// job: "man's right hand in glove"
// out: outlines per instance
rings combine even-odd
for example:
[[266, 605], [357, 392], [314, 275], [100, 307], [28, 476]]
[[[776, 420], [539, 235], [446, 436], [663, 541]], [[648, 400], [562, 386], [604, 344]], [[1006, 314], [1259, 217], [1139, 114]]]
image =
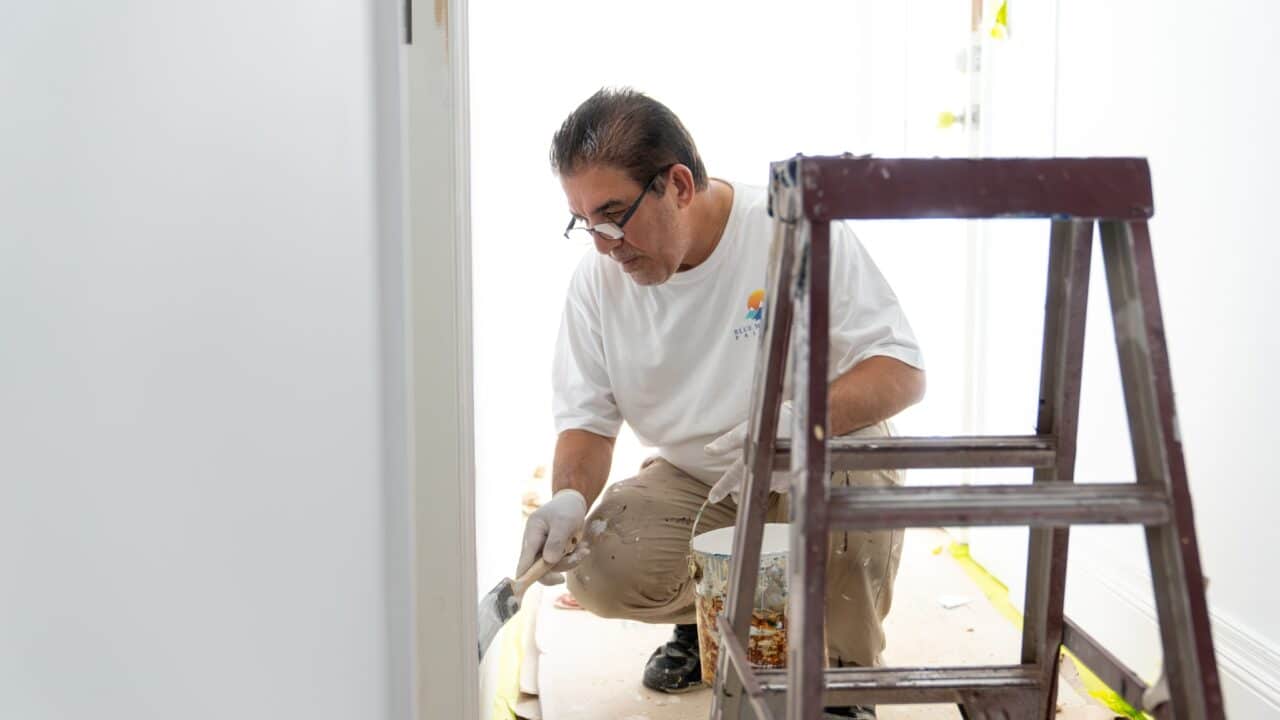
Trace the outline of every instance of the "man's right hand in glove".
[[565, 554], [571, 537], [581, 537], [587, 513], [587, 504], [583, 495], [575, 489], [562, 489], [530, 516], [525, 527], [521, 554], [517, 567], [517, 577], [525, 572], [540, 557], [552, 566], [552, 571], [543, 576], [540, 581], [548, 586], [563, 582], [563, 573], [577, 565], [589, 550], [584, 543], [579, 543], [570, 553]]

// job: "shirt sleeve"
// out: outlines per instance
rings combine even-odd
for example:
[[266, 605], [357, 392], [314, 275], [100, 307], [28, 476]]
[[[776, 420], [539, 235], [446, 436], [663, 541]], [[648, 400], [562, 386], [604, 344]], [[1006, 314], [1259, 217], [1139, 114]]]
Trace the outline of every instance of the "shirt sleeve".
[[621, 426], [622, 418], [614, 397], [606, 363], [598, 300], [589, 283], [592, 266], [588, 259], [579, 266], [570, 284], [560, 325], [553, 364], [553, 415], [557, 433], [572, 429], [586, 430], [607, 437], [616, 437]]
[[834, 222], [831, 234], [831, 276], [830, 289], [831, 315], [829, 370], [833, 380], [867, 358], [878, 355], [892, 357], [914, 367], [924, 369], [923, 357], [918, 343], [896, 296], [850, 227], [845, 222]]

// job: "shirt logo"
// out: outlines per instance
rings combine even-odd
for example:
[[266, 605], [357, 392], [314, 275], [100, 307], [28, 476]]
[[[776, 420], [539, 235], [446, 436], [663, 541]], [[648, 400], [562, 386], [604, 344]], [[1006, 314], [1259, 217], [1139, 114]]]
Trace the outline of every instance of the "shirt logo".
[[746, 303], [747, 311], [744, 319], [746, 323], [733, 328], [732, 332], [734, 341], [757, 337], [762, 323], [765, 300], [765, 290], [756, 288], [748, 297]]
[[747, 305], [748, 311], [746, 315], [747, 320], [761, 321], [762, 317], [765, 294], [763, 289], [757, 289], [750, 294], [748, 298]]

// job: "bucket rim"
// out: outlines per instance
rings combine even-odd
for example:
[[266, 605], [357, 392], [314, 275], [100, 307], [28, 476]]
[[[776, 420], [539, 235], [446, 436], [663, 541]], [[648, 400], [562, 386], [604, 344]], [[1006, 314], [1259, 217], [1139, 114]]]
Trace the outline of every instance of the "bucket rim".
[[[697, 534], [690, 541], [690, 552], [700, 555], [711, 557], [732, 557], [732, 539], [736, 526], [731, 525]], [[780, 522], [765, 523], [762, 537], [761, 558], [789, 553], [789, 524]], [[730, 548], [723, 552], [705, 549], [707, 543], [715, 541], [721, 546]], [[702, 540], [702, 549], [698, 546]], [[772, 546], [778, 549], [768, 549]]]

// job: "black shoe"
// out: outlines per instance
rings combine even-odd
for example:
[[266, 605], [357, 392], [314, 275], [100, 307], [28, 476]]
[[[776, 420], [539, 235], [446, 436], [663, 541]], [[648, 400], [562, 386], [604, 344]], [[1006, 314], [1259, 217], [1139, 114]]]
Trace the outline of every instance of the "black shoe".
[[876, 720], [876, 713], [874, 707], [866, 706], [847, 706], [845, 707], [832, 707], [824, 708], [824, 720], [844, 720], [848, 719], [859, 720]]
[[646, 663], [643, 676], [643, 685], [654, 690], [667, 693], [681, 693], [702, 687], [701, 668], [698, 637], [696, 624], [677, 624], [670, 640], [663, 646], [656, 649]]

